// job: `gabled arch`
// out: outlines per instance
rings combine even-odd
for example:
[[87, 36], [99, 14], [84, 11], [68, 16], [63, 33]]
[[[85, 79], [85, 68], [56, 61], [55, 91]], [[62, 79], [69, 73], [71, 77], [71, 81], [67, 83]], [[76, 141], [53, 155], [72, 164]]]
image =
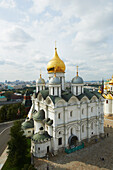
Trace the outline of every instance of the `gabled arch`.
[[73, 96], [69, 99], [68, 104], [74, 104], [72, 105], [77, 104], [79, 103], [79, 102], [78, 98], [75, 96]]
[[58, 107], [67, 105], [67, 102], [63, 99], [58, 100], [55, 104], [55, 106], [59, 106]]
[[44, 99], [41, 93], [39, 92], [37, 96], [37, 98], [39, 101], [43, 101]]
[[88, 102], [90, 101], [87, 96], [85, 96], [79, 101], [83, 103]]
[[92, 102], [97, 102], [95, 101], [99, 99], [95, 96], [92, 96], [91, 101]]
[[52, 100], [49, 96], [47, 96], [45, 101], [46, 101], [47, 106], [48, 105], [50, 105], [54, 106], [54, 104]]

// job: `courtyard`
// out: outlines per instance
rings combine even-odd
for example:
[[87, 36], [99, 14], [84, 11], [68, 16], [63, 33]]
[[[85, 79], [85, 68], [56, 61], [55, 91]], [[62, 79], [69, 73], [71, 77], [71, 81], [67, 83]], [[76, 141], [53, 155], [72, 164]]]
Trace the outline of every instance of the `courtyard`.
[[[98, 142], [93, 141], [86, 146], [85, 147], [84, 149], [71, 153], [72, 154], [67, 154], [63, 152], [59, 154], [56, 156], [49, 156], [48, 159], [40, 159], [36, 158], [35, 157], [34, 162], [36, 168], [37, 166], [38, 170], [42, 170], [47, 169], [48, 166], [50, 170], [54, 169], [58, 170], [62, 169], [63, 170], [100, 170], [113, 170], [113, 121], [105, 119], [104, 126], [105, 124], [105, 136], [104, 138], [97, 141]], [[108, 137], [107, 135], [108, 133]]]

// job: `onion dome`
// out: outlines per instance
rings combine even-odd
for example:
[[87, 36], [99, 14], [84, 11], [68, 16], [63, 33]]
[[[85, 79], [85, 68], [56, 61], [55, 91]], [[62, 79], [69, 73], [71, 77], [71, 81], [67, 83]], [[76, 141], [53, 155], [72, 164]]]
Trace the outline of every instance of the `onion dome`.
[[49, 135], [47, 131], [41, 130], [40, 131], [32, 136], [32, 141], [36, 142], [37, 143], [41, 143], [46, 142], [50, 140], [51, 140], [52, 137]]
[[40, 78], [35, 82], [38, 84], [45, 84], [45, 80], [41, 77], [41, 73], [40, 75]]
[[107, 94], [106, 99], [113, 99], [112, 95], [111, 94]]
[[49, 85], [51, 85], [60, 84], [60, 80], [59, 79], [56, 75], [55, 73], [54, 77], [52, 77], [49, 81]]
[[76, 77], [73, 78], [71, 83], [74, 84], [84, 84], [84, 82], [82, 78], [78, 76], [78, 65], [77, 68], [77, 73]]
[[41, 121], [45, 119], [45, 114], [44, 110], [41, 110], [37, 112], [33, 115], [33, 119], [36, 121]]
[[59, 72], [60, 72], [64, 73], [65, 71], [65, 66], [64, 62], [60, 59], [57, 53], [57, 48], [55, 48], [55, 54], [52, 60], [51, 59], [47, 65], [47, 69], [48, 73], [54, 73], [54, 71]]
[[111, 85], [113, 85], [113, 77], [112, 75], [112, 80], [108, 83]]
[[51, 126], [53, 123], [53, 119], [52, 121], [49, 117], [49, 119], [47, 118], [46, 120], [45, 118], [43, 122], [49, 126]]
[[23, 122], [22, 124], [22, 128], [23, 130], [31, 128], [34, 128], [34, 122], [31, 118], [31, 120]]

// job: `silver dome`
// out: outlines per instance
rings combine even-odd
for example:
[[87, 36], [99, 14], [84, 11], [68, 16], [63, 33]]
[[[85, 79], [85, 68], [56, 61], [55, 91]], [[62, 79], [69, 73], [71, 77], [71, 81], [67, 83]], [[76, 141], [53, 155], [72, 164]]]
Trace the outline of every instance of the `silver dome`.
[[83, 84], [84, 82], [82, 78], [78, 76], [77, 76], [73, 78], [71, 83], [74, 84]]
[[38, 84], [45, 84], [45, 80], [43, 78], [39, 78], [36, 82]]
[[60, 84], [60, 81], [58, 77], [53, 77], [49, 80], [49, 84]]

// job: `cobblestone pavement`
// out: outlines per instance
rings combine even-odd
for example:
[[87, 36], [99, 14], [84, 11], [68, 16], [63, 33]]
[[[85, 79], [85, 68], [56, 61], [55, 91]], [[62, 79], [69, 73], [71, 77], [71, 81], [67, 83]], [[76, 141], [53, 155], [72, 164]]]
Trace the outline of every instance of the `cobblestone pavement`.
[[[113, 170], [113, 127], [113, 122], [112, 122], [108, 120], [105, 120], [105, 126], [108, 126], [110, 122], [110, 127], [105, 127], [105, 133], [106, 137], [103, 139], [102, 139], [96, 143], [92, 144], [92, 143], [88, 146], [83, 149], [82, 150], [71, 153], [72, 154], [61, 153], [58, 155], [53, 157], [49, 157], [49, 161], [48, 161], [45, 159], [35, 159], [35, 166], [38, 167], [38, 170], [42, 170], [47, 169], [47, 165], [48, 166], [50, 170], [54, 169], [58, 170], [62, 169], [62, 170], [66, 169], [67, 170], [105, 170]], [[107, 133], [109, 133], [109, 135], [107, 138]], [[104, 158], [104, 160], [100, 159], [103, 158]]]

